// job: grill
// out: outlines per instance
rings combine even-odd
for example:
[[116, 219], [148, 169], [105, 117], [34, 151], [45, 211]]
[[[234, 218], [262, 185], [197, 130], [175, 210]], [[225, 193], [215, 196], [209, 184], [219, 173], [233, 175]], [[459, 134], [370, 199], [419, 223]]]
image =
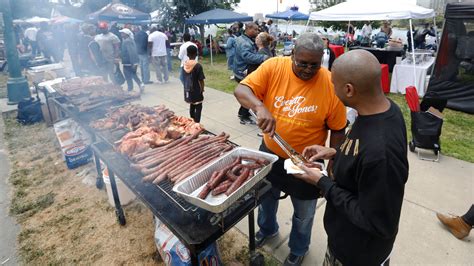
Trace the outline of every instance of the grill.
[[[172, 231], [191, 252], [191, 260], [193, 265], [198, 265], [198, 254], [221, 236], [243, 218], [248, 215], [249, 223], [249, 245], [252, 262], [263, 259], [262, 255], [255, 252], [254, 233], [255, 235], [253, 209], [258, 205], [260, 196], [270, 189], [271, 185], [265, 180], [257, 184], [243, 196], [232, 204], [223, 212], [215, 214], [190, 204], [172, 190], [174, 185], [168, 180], [163, 181], [157, 185], [142, 182], [142, 174], [129, 166], [131, 162], [126, 156], [115, 151], [115, 142], [128, 133], [128, 129], [101, 131], [89, 127], [90, 122], [105, 116], [106, 110], [101, 107], [87, 112], [80, 112], [63, 97], [57, 97], [52, 100], [62, 111], [86, 129], [92, 136], [94, 143], [92, 147], [96, 161], [97, 172], [101, 181], [102, 173], [98, 159], [102, 160], [109, 170], [112, 190], [114, 197], [117, 219], [121, 225], [125, 225], [126, 221], [124, 213], [121, 207], [115, 183], [115, 174], [119, 174], [121, 179], [152, 212], [156, 216]], [[201, 134], [216, 135], [212, 132], [206, 131]], [[235, 147], [239, 145], [232, 142], [227, 142]]]

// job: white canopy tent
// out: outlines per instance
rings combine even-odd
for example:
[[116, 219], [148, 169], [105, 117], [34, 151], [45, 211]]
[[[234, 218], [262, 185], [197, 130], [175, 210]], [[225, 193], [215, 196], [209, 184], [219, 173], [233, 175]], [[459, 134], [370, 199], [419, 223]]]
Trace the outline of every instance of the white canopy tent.
[[[391, 0], [349, 0], [347, 1], [320, 11], [312, 12], [308, 21], [308, 25], [311, 20], [328, 21], [358, 21], [381, 20], [394, 20], [409, 19], [411, 36], [411, 46], [414, 51], [413, 30], [412, 19], [422, 19], [435, 17], [435, 13], [433, 9], [429, 9], [416, 5], [414, 1], [404, 0], [395, 1]], [[416, 78], [415, 59], [415, 54], [412, 52], [415, 77], [415, 84], [417, 84]]]

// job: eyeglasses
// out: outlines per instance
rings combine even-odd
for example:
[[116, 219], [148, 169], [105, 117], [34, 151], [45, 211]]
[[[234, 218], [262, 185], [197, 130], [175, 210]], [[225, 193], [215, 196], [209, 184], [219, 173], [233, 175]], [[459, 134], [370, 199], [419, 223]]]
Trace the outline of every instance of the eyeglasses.
[[300, 63], [295, 60], [293, 60], [295, 65], [300, 68], [304, 68], [304, 69], [309, 67], [309, 68], [313, 70], [316, 69], [320, 68], [321, 64], [322, 63], [314, 64]]

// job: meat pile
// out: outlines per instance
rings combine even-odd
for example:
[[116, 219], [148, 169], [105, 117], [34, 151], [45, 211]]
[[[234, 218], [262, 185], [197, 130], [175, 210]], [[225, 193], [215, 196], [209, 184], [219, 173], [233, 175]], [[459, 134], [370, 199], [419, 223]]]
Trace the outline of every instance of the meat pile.
[[226, 143], [229, 135], [222, 133], [216, 136], [204, 135], [199, 136], [199, 131], [194, 134], [189, 136], [185, 136], [170, 142], [163, 146], [150, 150], [136, 154], [130, 157], [135, 163], [131, 166], [144, 174], [143, 181], [157, 184], [167, 179], [174, 183], [178, 182], [189, 176], [200, 169], [204, 166], [224, 153], [233, 149], [232, 145]]
[[248, 180], [254, 176], [260, 169], [269, 164], [269, 162], [264, 159], [245, 156], [237, 157], [231, 164], [226, 166], [222, 169], [213, 172], [209, 180], [199, 194], [198, 197], [202, 199], [207, 199], [208, 195], [217, 196], [224, 193], [227, 197], [234, 192]]
[[89, 111], [98, 107], [108, 106], [116, 102], [128, 100], [141, 97], [139, 93], [127, 92], [123, 91], [121, 87], [107, 82], [100, 76], [88, 76], [90, 77], [85, 77], [69, 79], [55, 85], [53, 85], [54, 89], [60, 94], [68, 98], [69, 102], [76, 106], [80, 112]]
[[161, 105], [154, 107], [147, 107], [140, 105], [129, 105], [111, 110], [107, 113], [105, 118], [97, 120], [91, 123], [91, 127], [100, 130], [111, 130], [127, 128], [128, 130], [133, 131], [138, 129], [143, 126], [157, 126], [164, 127], [168, 126], [170, 119], [174, 117], [174, 113], [163, 105]]
[[146, 107], [139, 105], [130, 105], [115, 109], [109, 112], [104, 119], [101, 119], [91, 123], [91, 127], [101, 130], [113, 130], [126, 128], [131, 131], [125, 135], [117, 142], [118, 146], [116, 147], [118, 151], [129, 156], [165, 145], [185, 135], [197, 135], [204, 130], [200, 123], [196, 123], [190, 118], [177, 116], [163, 105], [152, 107]]

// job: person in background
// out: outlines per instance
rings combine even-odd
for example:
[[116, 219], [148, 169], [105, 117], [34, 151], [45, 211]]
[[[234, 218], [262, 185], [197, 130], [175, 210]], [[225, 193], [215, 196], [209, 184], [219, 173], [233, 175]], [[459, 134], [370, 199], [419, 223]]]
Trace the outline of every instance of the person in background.
[[325, 35], [321, 35], [320, 37], [322, 40], [324, 44], [324, 49], [322, 62], [321, 66], [327, 68], [330, 72], [333, 63], [336, 58], [335, 54], [329, 46], [329, 40], [327, 36]]
[[164, 32], [168, 39], [168, 41], [166, 43], [167, 57], [167, 61], [168, 71], [171, 72], [172, 70], [172, 63], [171, 50], [172, 52], [171, 45], [171, 40], [170, 42], [172, 35], [170, 31], [169, 32], [169, 27], [168, 30], [167, 30]]
[[388, 265], [393, 247], [398, 231], [405, 186], [408, 179], [407, 139], [405, 121], [399, 107], [384, 95], [381, 89], [381, 74], [380, 65], [376, 57], [366, 50], [354, 50], [343, 54], [334, 61], [331, 78], [336, 95], [344, 104], [357, 110], [358, 116], [347, 134], [343, 143], [336, 148], [332, 148], [314, 145], [305, 148], [302, 155], [311, 161], [316, 160], [333, 160], [333, 179], [316, 168], [309, 168], [301, 163], [300, 167], [305, 173], [296, 177], [319, 189], [326, 200], [326, 207], [324, 217], [324, 225], [328, 238], [328, 245], [323, 265], [337, 266], [342, 265]]
[[150, 71], [149, 66], [150, 60], [148, 48], [148, 34], [145, 32], [148, 30], [148, 26], [144, 25], [139, 27], [139, 31], [134, 34], [134, 38], [137, 49], [138, 56], [142, 81], [145, 84], [150, 84], [154, 83], [150, 80]]
[[203, 95], [204, 91], [204, 81], [205, 77], [202, 66], [196, 61], [197, 55], [197, 47], [193, 45], [189, 45], [187, 48], [187, 56], [189, 59], [184, 62], [183, 70], [184, 88], [184, 98], [186, 102], [190, 104], [190, 116], [195, 122], [199, 123], [201, 119], [202, 103], [204, 99]]
[[266, 178], [272, 185], [271, 190], [263, 196], [259, 206], [257, 222], [260, 229], [256, 234], [256, 246], [263, 246], [265, 242], [278, 234], [279, 227], [277, 217], [279, 198], [282, 191], [290, 196], [293, 207], [292, 225], [289, 240], [290, 253], [285, 260], [284, 265], [300, 265], [309, 249], [311, 234], [319, 191], [316, 187], [310, 185], [290, 174], [284, 169], [284, 161], [289, 157], [272, 138], [275, 131], [298, 152], [302, 153], [305, 147], [314, 144], [325, 145], [330, 130], [330, 144], [332, 148], [338, 146], [344, 137], [346, 122], [346, 110], [340, 100], [336, 97], [331, 79], [331, 73], [326, 69], [320, 67], [323, 54], [324, 44], [317, 34], [307, 32], [300, 35], [296, 43], [291, 57], [274, 57], [264, 62], [260, 67], [245, 78], [236, 88], [234, 94], [238, 100], [244, 107], [252, 109], [257, 114], [257, 124], [264, 134], [260, 150], [278, 155], [279, 159], [274, 164]]
[[469, 236], [470, 232], [474, 226], [474, 203], [467, 212], [462, 216], [450, 216], [439, 213], [436, 214], [439, 220], [455, 237], [459, 239], [463, 239]]
[[195, 44], [197, 46], [198, 50], [198, 55], [201, 56], [203, 55], [203, 48], [202, 44], [199, 40], [192, 37], [191, 38], [191, 42]]
[[376, 34], [375, 39], [378, 48], [384, 48], [386, 43], [387, 43], [388, 39], [389, 39], [387, 34], [382, 29]]
[[64, 25], [55, 25], [51, 26], [53, 34], [53, 38], [55, 42], [55, 52], [53, 56], [54, 57], [55, 55], [55, 61], [58, 62], [62, 62], [64, 59], [64, 52], [67, 47], [66, 46], [66, 34], [64, 29]]
[[[186, 61], [189, 60], [187, 49], [190, 46], [195, 46], [197, 49], [198, 47], [195, 43], [191, 42], [191, 36], [188, 32], [183, 34], [183, 39], [184, 43], [181, 45], [179, 50], [178, 57], [181, 61], [180, 65], [180, 69], [179, 78], [183, 84], [184, 86], [184, 73], [183, 68]], [[198, 62], [198, 56], [196, 56], [194, 60]]]
[[352, 43], [354, 40], [355, 29], [353, 25], [350, 22], [349, 24], [348, 22], [347, 27], [346, 39], [348, 43]]
[[40, 24], [40, 28], [38, 31], [36, 38], [37, 38], [38, 46], [42, 53], [43, 53], [44, 57], [55, 62], [59, 62], [59, 58], [58, 54], [56, 50], [57, 49], [55, 40], [52, 32], [47, 22], [41, 22]]
[[[245, 32], [240, 36], [236, 39], [236, 51], [234, 61], [234, 66], [233, 68], [235, 80], [238, 82], [242, 81], [247, 75], [247, 72], [250, 65], [256, 64], [260, 64], [264, 61], [270, 57], [263, 54], [258, 54], [256, 46], [253, 39], [258, 35], [258, 25], [252, 22], [246, 24]], [[241, 124], [255, 124], [255, 122], [250, 118], [250, 114], [247, 108], [241, 106], [238, 111], [238, 115]]]
[[98, 27], [100, 34], [96, 35], [94, 39], [99, 45], [101, 54], [102, 54], [103, 62], [100, 66], [102, 74], [105, 80], [110, 77], [110, 81], [114, 81], [114, 73], [116, 65], [118, 65], [120, 61], [119, 56], [120, 46], [121, 42], [119, 38], [114, 34], [109, 31], [107, 22], [100, 22]]
[[163, 33], [163, 29], [158, 30], [154, 27], [148, 37], [148, 42], [149, 50], [151, 53], [152, 58], [152, 62], [155, 68], [156, 73], [156, 77], [159, 83], [169, 83], [169, 77], [167, 61], [167, 51], [166, 44], [168, 41], [168, 37]]
[[436, 36], [435, 31], [433, 27], [432, 26], [431, 28], [429, 23], [425, 23], [423, 29], [419, 29], [415, 31], [414, 36], [414, 41], [415, 49], [425, 49], [426, 40], [426, 36], [428, 35], [434, 37]]
[[[235, 47], [236, 39], [231, 28], [229, 28], [228, 31], [228, 35], [229, 35], [227, 40], [225, 49], [226, 53], [228, 70], [231, 70], [233, 73], [233, 68], [235, 53]], [[231, 75], [230, 78], [231, 80], [234, 79], [234, 75]]]
[[119, 25], [118, 27], [117, 22], [112, 22], [110, 28], [110, 30], [109, 31], [116, 36], [117, 36], [120, 41], [121, 44], [122, 41], [121, 33], [119, 31]]
[[[268, 33], [264, 32], [260, 32], [255, 39], [255, 43], [259, 52], [256, 53], [265, 55], [269, 58], [274, 56], [270, 49], [270, 46], [273, 41], [273, 37], [268, 34]], [[250, 64], [247, 70], [247, 75], [248, 75], [257, 69], [261, 64]]]
[[276, 54], [276, 49], [278, 37], [278, 29], [276, 23], [275, 25], [271, 19], [269, 19], [267, 23], [267, 24], [269, 28], [268, 33], [273, 37], [273, 41], [271, 45], [270, 46], [273, 56], [277, 55]]
[[364, 46], [369, 47], [371, 43], [372, 28], [371, 23], [372, 22], [368, 21], [363, 25], [361, 32], [362, 39], [361, 41], [361, 45]]
[[[95, 26], [88, 24], [83, 24], [81, 27], [81, 32], [78, 37], [78, 58], [82, 75], [86, 74], [93, 75], [99, 72], [98, 63], [97, 65], [96, 59], [90, 48], [90, 44], [94, 41], [94, 37], [96, 32]], [[96, 42], [98, 52], [100, 53], [100, 48]]]
[[145, 87], [143, 83], [142, 83], [137, 75], [137, 71], [139, 60], [137, 50], [135, 43], [133, 39], [133, 34], [129, 29], [125, 28], [119, 31], [122, 36], [121, 55], [124, 75], [128, 86], [128, 91], [133, 91], [133, 79], [139, 87], [141, 93], [143, 93]]
[[384, 32], [387, 36], [387, 40], [390, 39], [391, 36], [393, 32], [389, 21], [385, 21], [384, 20], [383, 25], [380, 30]]
[[82, 70], [79, 58], [79, 24], [75, 23], [71, 24], [67, 24], [63, 27], [65, 27], [65, 37], [68, 53], [76, 76], [82, 76]]
[[33, 25], [29, 25], [29, 27], [25, 30], [24, 35], [27, 42], [31, 47], [32, 56], [35, 58], [38, 52], [38, 46], [36, 36], [37, 38], [38, 29]]

